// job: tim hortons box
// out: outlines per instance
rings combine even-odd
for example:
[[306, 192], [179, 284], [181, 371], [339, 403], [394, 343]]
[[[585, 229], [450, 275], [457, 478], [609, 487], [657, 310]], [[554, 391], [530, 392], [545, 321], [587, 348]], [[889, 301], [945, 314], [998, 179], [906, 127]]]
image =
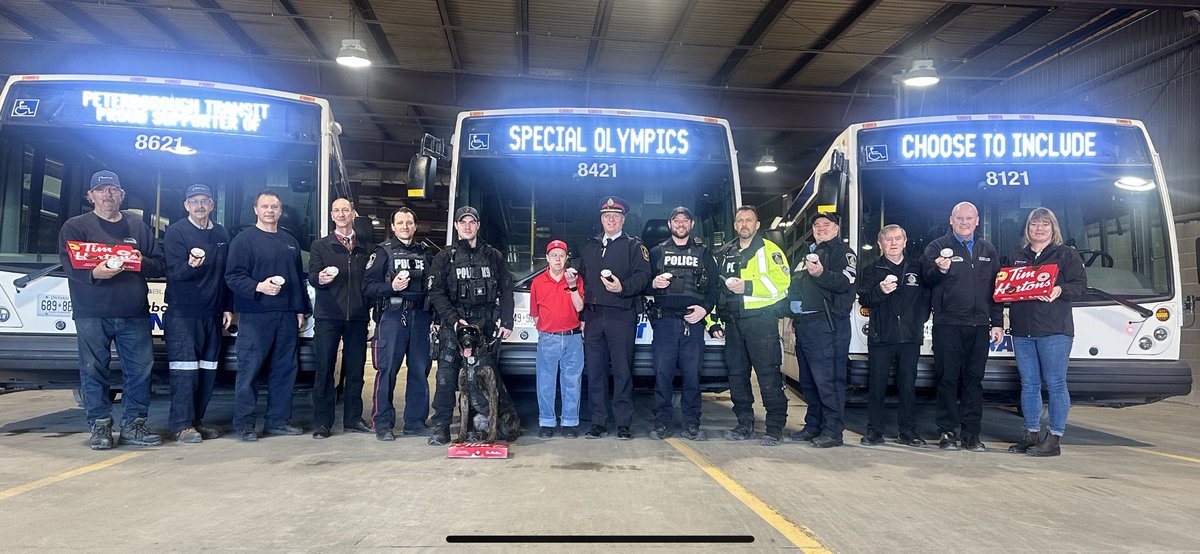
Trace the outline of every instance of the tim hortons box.
[[505, 443], [453, 443], [448, 448], [448, 458], [498, 458], [503, 459], [508, 457], [509, 448], [509, 444]]
[[1051, 294], [1058, 271], [1057, 264], [1046, 264], [1041, 266], [1003, 267], [997, 275], [993, 296], [994, 300], [1001, 303], [1005, 302], [1024, 301]]
[[127, 245], [112, 245], [100, 243], [77, 241], [67, 241], [68, 253], [72, 267], [76, 269], [92, 269], [104, 263], [111, 258], [121, 259], [124, 270], [129, 271], [141, 271], [141, 259], [140, 254], [136, 253], [134, 247]]

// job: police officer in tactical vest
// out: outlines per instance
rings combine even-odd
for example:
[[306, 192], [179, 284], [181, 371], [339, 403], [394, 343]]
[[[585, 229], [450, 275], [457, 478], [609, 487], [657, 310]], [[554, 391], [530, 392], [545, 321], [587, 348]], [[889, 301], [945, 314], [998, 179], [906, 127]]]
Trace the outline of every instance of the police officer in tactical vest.
[[628, 205], [623, 198], [606, 195], [600, 205], [602, 233], [589, 240], [581, 250], [580, 273], [584, 279], [586, 294], [584, 311], [585, 371], [588, 379], [591, 425], [584, 438], [595, 439], [607, 436], [608, 400], [608, 383], [610, 374], [613, 380], [613, 396], [612, 405], [617, 427], [617, 439], [632, 440], [630, 427], [633, 413], [632, 384], [632, 371], [639, 302], [651, 278], [649, 252], [640, 239], [622, 233]]
[[433, 258], [429, 297], [440, 325], [441, 352], [439, 357], [433, 406], [433, 429], [428, 440], [429, 445], [446, 445], [449, 441], [449, 428], [454, 410], [458, 371], [461, 359], [455, 329], [461, 325], [477, 325], [484, 337], [505, 338], [512, 332], [514, 313], [513, 281], [503, 254], [478, 238], [480, 222], [478, 210], [466, 205], [455, 211], [454, 225], [459, 239]]
[[655, 372], [655, 389], [654, 426], [649, 437], [658, 440], [671, 436], [673, 381], [677, 372], [682, 378], [681, 410], [683, 417], [683, 436], [691, 440], [706, 440], [701, 428], [700, 377], [704, 346], [705, 317], [711, 312], [718, 299], [720, 282], [717, 266], [709, 248], [698, 237], [690, 236], [695, 219], [688, 208], [681, 206], [673, 209], [668, 220], [671, 236], [650, 250], [650, 260], [655, 276], [648, 291], [653, 297], [653, 304], [647, 311], [653, 330], [653, 361]]
[[377, 371], [373, 393], [373, 420], [377, 440], [393, 442], [396, 413], [393, 403], [393, 394], [399, 367], [407, 360], [407, 371], [403, 427], [404, 435], [428, 435], [425, 424], [429, 411], [428, 377], [431, 366], [429, 336], [431, 318], [426, 300], [433, 256], [427, 246], [415, 241], [416, 216], [408, 207], [401, 207], [392, 214], [393, 237], [379, 245], [369, 259], [362, 287], [365, 295], [373, 300], [381, 316], [372, 346], [374, 364]]

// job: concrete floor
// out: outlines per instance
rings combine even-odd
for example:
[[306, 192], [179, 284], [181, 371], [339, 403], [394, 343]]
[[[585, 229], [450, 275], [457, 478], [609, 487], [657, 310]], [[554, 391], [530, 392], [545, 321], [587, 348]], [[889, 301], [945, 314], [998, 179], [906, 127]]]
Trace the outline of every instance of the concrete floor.
[[[448, 544], [448, 535], [702, 535], [745, 538], [754, 542], [707, 547], [850, 552], [911, 551], [1200, 551], [1200, 407], [1167, 402], [1128, 409], [1073, 408], [1061, 458], [1037, 459], [1005, 452], [1021, 423], [1012, 411], [988, 408], [983, 421], [987, 453], [947, 452], [898, 446], [861, 447], [856, 443], [865, 426], [865, 409], [848, 410], [847, 447], [823, 450], [792, 442], [773, 448], [716, 438], [734, 423], [726, 395], [705, 395], [703, 424], [712, 438], [706, 442], [653, 441], [646, 438], [652, 395], [638, 394], [633, 441], [522, 437], [508, 460], [453, 460], [418, 436], [383, 444], [370, 435], [340, 434], [322, 441], [301, 437], [266, 437], [254, 444], [223, 438], [192, 446], [169, 442], [154, 448], [121, 447], [104, 453], [88, 450], [83, 415], [68, 391], [24, 391], [0, 395], [0, 543], [2, 550], [260, 550], [327, 551], [408, 548], [479, 549], [481, 545]], [[571, 550], [693, 550], [698, 544], [571, 544]], [[209, 420], [227, 430], [232, 397], [226, 393], [213, 400]], [[527, 430], [536, 429], [536, 400], [527, 392], [516, 397]], [[311, 404], [298, 396], [293, 421], [311, 429]], [[151, 425], [163, 427], [169, 398], [154, 397]], [[788, 429], [797, 429], [804, 405], [793, 397]], [[932, 406], [922, 407], [925, 438], [932, 438]], [[566, 550], [566, 544], [521, 545], [505, 549]]]

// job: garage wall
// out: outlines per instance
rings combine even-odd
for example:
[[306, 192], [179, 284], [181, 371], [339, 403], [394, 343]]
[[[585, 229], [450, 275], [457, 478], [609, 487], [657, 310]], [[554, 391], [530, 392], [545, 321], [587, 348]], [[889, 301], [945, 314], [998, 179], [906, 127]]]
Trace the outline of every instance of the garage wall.
[[[1058, 113], [1141, 119], [1146, 125], [1164, 166], [1181, 247], [1180, 256], [1184, 293], [1200, 296], [1196, 267], [1195, 241], [1200, 234], [1200, 129], [1195, 122], [1200, 121], [1200, 20], [1183, 17], [1183, 10], [1159, 10], [1144, 17], [1087, 46], [1070, 51], [1019, 76], [965, 99], [976, 113]], [[1200, 405], [1200, 322], [1183, 331], [1183, 356], [1193, 368], [1193, 394], [1178, 400]]]

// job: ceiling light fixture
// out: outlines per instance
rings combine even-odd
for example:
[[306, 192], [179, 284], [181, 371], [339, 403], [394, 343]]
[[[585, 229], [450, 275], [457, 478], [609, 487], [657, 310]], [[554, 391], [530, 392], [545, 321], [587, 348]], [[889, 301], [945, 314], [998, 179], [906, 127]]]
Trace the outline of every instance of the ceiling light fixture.
[[772, 173], [777, 172], [778, 168], [773, 157], [769, 152], [761, 158], [755, 168], [755, 171], [761, 173]]
[[371, 61], [361, 39], [342, 39], [341, 47], [336, 59], [337, 63], [346, 66], [356, 68], [366, 67], [371, 65]]
[[926, 87], [934, 85], [938, 83], [940, 79], [931, 59], [919, 59], [914, 61], [911, 68], [901, 73], [899, 77], [900, 82], [906, 86], [915, 87]]

